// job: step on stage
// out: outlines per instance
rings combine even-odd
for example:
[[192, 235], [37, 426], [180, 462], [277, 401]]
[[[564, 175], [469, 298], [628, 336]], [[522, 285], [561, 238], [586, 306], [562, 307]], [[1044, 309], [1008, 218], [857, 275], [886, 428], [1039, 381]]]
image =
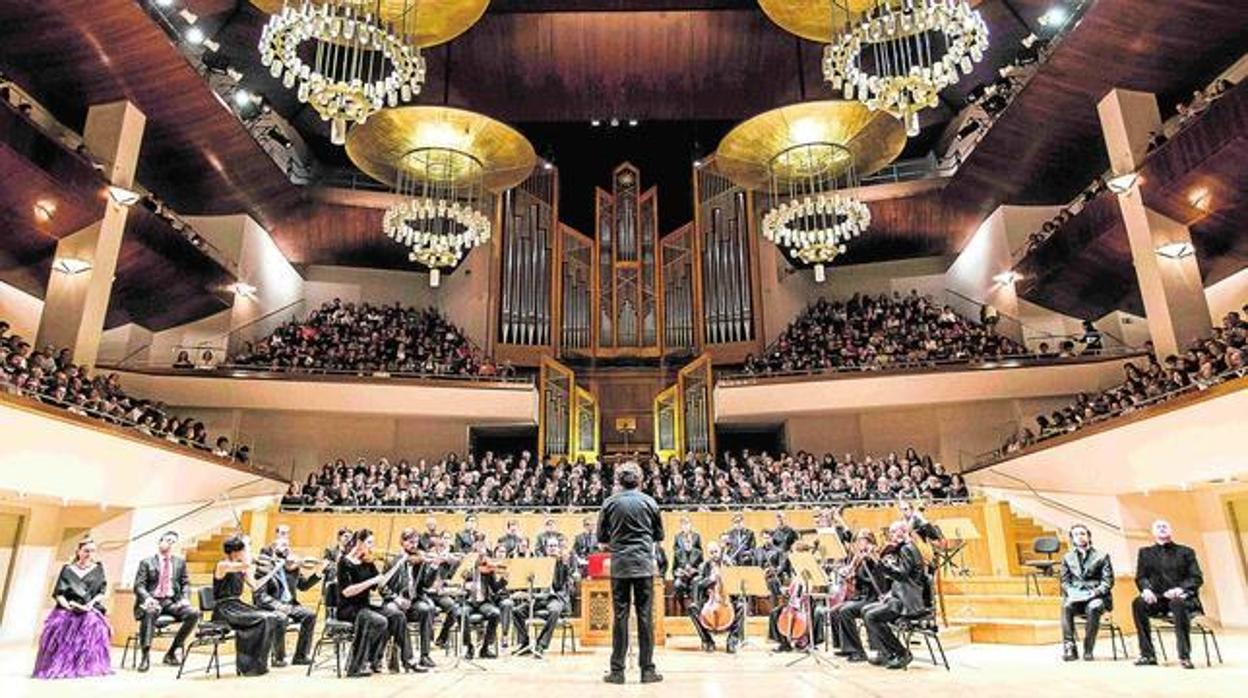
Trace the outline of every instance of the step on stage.
[[193, 673], [177, 681], [174, 670], [155, 663], [147, 675], [126, 670], [109, 677], [79, 680], [39, 681], [28, 678], [34, 661], [34, 647], [9, 645], [0, 648], [0, 680], [6, 698], [33, 696], [220, 698], [224, 696], [296, 696], [303, 698], [442, 696], [457, 698], [583, 698], [587, 696], [683, 695], [693, 697], [821, 697], [838, 694], [929, 697], [950, 696], [1096, 695], [1101, 696], [1239, 696], [1248, 681], [1248, 632], [1224, 630], [1220, 635], [1225, 664], [1206, 668], [1197, 646], [1195, 671], [1184, 671], [1172, 662], [1168, 666], [1139, 668], [1126, 661], [1109, 661], [1107, 642], [1102, 643], [1106, 658], [1093, 662], [1062, 663], [1058, 646], [969, 645], [948, 651], [952, 671], [931, 666], [916, 647], [916, 661], [904, 672], [836, 661], [834, 667], [824, 669], [808, 661], [786, 670], [794, 654], [773, 654], [756, 644], [731, 657], [721, 651], [713, 655], [702, 653], [691, 638], [673, 638], [655, 654], [664, 683], [653, 686], [639, 686], [637, 669], [629, 669], [627, 686], [609, 686], [600, 682], [610, 654], [608, 648], [584, 648], [575, 655], [559, 655], [557, 647], [542, 660], [516, 656], [482, 662], [488, 671], [450, 671], [451, 660], [437, 653], [433, 656], [442, 666], [425, 675], [386, 674], [364, 679], [336, 679], [331, 669], [306, 678], [302, 666], [278, 669], [263, 677], [243, 678], [231, 675], [232, 668], [226, 665], [220, 680]]

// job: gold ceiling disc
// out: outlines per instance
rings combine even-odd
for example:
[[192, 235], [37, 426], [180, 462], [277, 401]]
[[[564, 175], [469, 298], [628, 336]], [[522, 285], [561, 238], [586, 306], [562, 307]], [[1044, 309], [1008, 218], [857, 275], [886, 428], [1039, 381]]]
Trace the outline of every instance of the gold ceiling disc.
[[[414, 9], [416, 27], [413, 43], [422, 49], [447, 42], [468, 30], [484, 15], [490, 0], [356, 0], [368, 8], [380, 5], [380, 17], [401, 26], [405, 15]], [[268, 14], [280, 12], [285, 0], [251, 0], [252, 4]], [[325, 0], [313, 0], [318, 5]], [[299, 0], [289, 0], [293, 3]]]
[[522, 134], [506, 124], [475, 112], [440, 106], [410, 106], [383, 110], [373, 115], [363, 124], [352, 128], [347, 137], [346, 152], [356, 166], [374, 179], [393, 186], [396, 182], [399, 162], [414, 151], [431, 148], [453, 150], [467, 154], [480, 162], [484, 171], [484, 184], [487, 189], [498, 192], [514, 186], [525, 180], [535, 166], [537, 158], [533, 146]]
[[882, 111], [873, 112], [860, 102], [828, 100], [797, 103], [762, 113], [738, 125], [722, 139], [716, 152], [715, 162], [722, 173], [737, 184], [754, 189], [767, 187], [769, 180], [769, 165], [775, 156], [796, 146], [815, 143], [829, 143], [843, 146], [852, 156], [857, 175], [861, 177], [877, 171], [892, 162], [904, 149], [906, 142], [905, 128], [896, 118]]
[[[788, 32], [809, 40], [822, 43], [829, 43], [835, 34], [839, 33], [846, 22], [857, 18], [879, 2], [876, 0], [759, 0], [759, 4], [763, 12], [777, 25]], [[973, 8], [983, 0], [968, 0]]]

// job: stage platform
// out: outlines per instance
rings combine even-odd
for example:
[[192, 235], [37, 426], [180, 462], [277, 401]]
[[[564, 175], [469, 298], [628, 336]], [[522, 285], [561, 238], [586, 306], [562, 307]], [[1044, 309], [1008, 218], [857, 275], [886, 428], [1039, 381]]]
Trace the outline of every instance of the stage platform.
[[384, 675], [363, 679], [336, 679], [331, 669], [306, 677], [302, 668], [282, 668], [258, 678], [238, 678], [227, 665], [220, 681], [196, 673], [176, 681], [174, 669], [156, 665], [148, 675], [119, 670], [114, 676], [82, 680], [38, 681], [28, 678], [34, 659], [33, 646], [0, 646], [0, 681], [5, 697], [48, 696], [217, 698], [221, 696], [297, 695], [301, 698], [340, 698], [347, 695], [368, 695], [374, 698], [405, 696], [452, 696], [456, 698], [582, 698], [587, 695], [737, 697], [858, 695], [871, 696], [965, 696], [1082, 695], [1113, 696], [1225, 696], [1241, 694], [1248, 681], [1248, 632], [1223, 631], [1220, 636], [1225, 664], [1206, 668], [1198, 640], [1195, 650], [1196, 671], [1184, 671], [1173, 662], [1164, 667], [1135, 667], [1128, 661], [1110, 661], [1107, 642], [1102, 642], [1103, 659], [1093, 662], [1062, 663], [1058, 646], [969, 645], [949, 650], [950, 672], [919, 659], [905, 671], [891, 671], [862, 664], [818, 665], [809, 660], [789, 669], [784, 666], [798, 655], [769, 653], [764, 647], [748, 647], [737, 655], [705, 654], [684, 638], [677, 638], [658, 652], [656, 661], [666, 680], [655, 686], [638, 685], [636, 669], [629, 670], [628, 685], [620, 687], [600, 683], [610, 652], [605, 648], [584, 649], [575, 655], [559, 655], [557, 649], [543, 660], [512, 658], [484, 661], [487, 671], [451, 670], [449, 659], [436, 654], [440, 667], [425, 675]]

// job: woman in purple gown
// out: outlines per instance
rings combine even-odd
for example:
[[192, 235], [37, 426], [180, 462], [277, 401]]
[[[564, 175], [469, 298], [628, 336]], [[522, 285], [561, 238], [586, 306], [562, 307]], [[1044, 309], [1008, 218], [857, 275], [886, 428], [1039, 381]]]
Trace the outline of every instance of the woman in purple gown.
[[112, 674], [109, 649], [112, 630], [105, 615], [106, 580], [103, 567], [96, 559], [97, 545], [88, 536], [78, 543], [74, 561], [62, 567], [54, 589], [55, 607], [46, 620], [40, 641], [34, 673], [35, 678], [70, 678], [100, 676]]

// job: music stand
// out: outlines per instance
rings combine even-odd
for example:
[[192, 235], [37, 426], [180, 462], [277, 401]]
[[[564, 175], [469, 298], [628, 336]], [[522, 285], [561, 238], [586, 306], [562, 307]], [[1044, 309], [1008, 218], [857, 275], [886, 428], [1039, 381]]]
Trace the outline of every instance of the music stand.
[[[969, 541], [980, 540], [980, 535], [973, 521], [964, 517], [953, 517], [937, 520], [932, 522], [941, 532], [944, 537], [939, 545], [933, 545], [933, 550], [939, 566], [945, 569], [948, 573], [960, 576], [970, 576], [970, 570], [965, 566], [964, 551]], [[955, 562], [955, 557], [959, 558], [960, 562]]]
[[[535, 620], [536, 589], [548, 589], [553, 583], [556, 559], [552, 557], [539, 557], [537, 558], [514, 558], [507, 561], [507, 590], [511, 592], [520, 592], [527, 595], [529, 608], [525, 623], [528, 639], [525, 645], [515, 648], [511, 653], [514, 657], [527, 651], [531, 653], [535, 647], [536, 635], [531, 626]], [[549, 619], [545, 622], [557, 622], [557, 619]]]
[[[813, 631], [816, 622], [813, 603], [813, 587], [828, 587], [829, 581], [820, 561], [811, 552], [795, 552], [790, 555], [790, 562], [794, 569], [794, 573], [802, 579], [807, 589], [807, 607], [808, 623], [805, 647], [801, 651], [801, 655], [787, 663], [787, 668], [809, 659], [814, 661], [816, 665], [836, 668], [836, 664], [816, 652]], [[835, 549], [844, 552], [844, 547], [839, 537], [833, 534]]]
[[[489, 670], [474, 660], [465, 658], [461, 647], [463, 638], [469, 634], [469, 593], [465, 590], [460, 603], [460, 626], [458, 630], [459, 636], [454, 643], [457, 648], [455, 653], [456, 657], [454, 664], [449, 668], [453, 671], [458, 670], [462, 664], [481, 672], [485, 672]], [[480, 557], [478, 553], [465, 553], [449, 579], [462, 579], [465, 572], [474, 573]]]
[[753, 596], [761, 596], [769, 594], [763, 568], [758, 566], [726, 566], [721, 569], [722, 581], [731, 596], [733, 588], [737, 590], [737, 594], [744, 599], [744, 611], [742, 621], [740, 647], [746, 646], [748, 642], [747, 636], [750, 600]]
[[815, 541], [817, 546], [824, 558], [841, 559], [847, 558], [850, 554], [846, 548], [837, 528], [821, 528], [816, 531]]

